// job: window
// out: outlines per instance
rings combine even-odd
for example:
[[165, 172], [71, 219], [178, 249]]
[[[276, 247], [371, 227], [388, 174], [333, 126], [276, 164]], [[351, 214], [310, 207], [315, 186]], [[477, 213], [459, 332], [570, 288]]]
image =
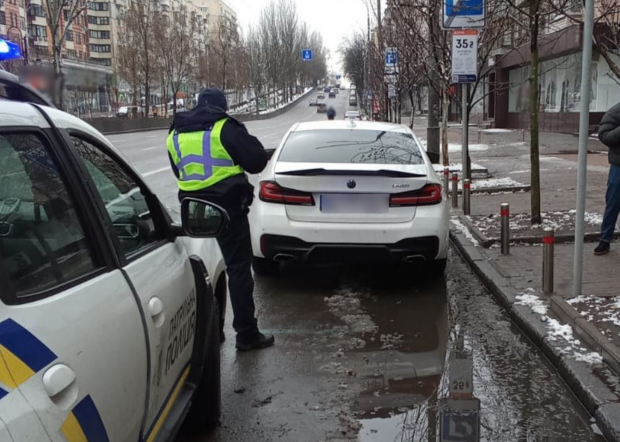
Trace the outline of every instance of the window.
[[107, 2], [90, 2], [88, 5], [88, 9], [96, 11], [108, 11], [109, 5]]
[[82, 34], [78, 33], [75, 34], [75, 39], [77, 44], [82, 44]]
[[28, 31], [30, 35], [41, 38], [46, 38], [47, 36], [47, 28], [44, 26], [36, 25], [32, 25], [32, 23], [29, 27]]
[[29, 12], [30, 10], [30, 15], [37, 17], [46, 17], [45, 9], [40, 5], [35, 4], [31, 4], [30, 7]]
[[67, 40], [65, 41], [70, 41], [70, 42], [74, 41], [74, 35], [72, 30], [68, 30], [70, 31], [67, 31], [65, 39]]
[[0, 25], [5, 25], [6, 23], [5, 13], [4, 11], [0, 11]]
[[105, 31], [89, 30], [89, 34], [90, 38], [99, 39], [110, 39], [110, 31]]
[[109, 17], [99, 17], [89, 16], [88, 19], [89, 24], [98, 25], [108, 25], [110, 24], [109, 19]]
[[278, 160], [282, 162], [318, 163], [345, 163], [402, 164], [425, 164], [420, 149], [411, 134], [371, 130], [329, 129], [331, 130], [312, 130], [293, 132], [286, 141]]
[[94, 64], [97, 64], [103, 66], [111, 66], [111, 59], [98, 59], [90, 58], [89, 61]]
[[105, 45], [91, 44], [90, 46], [90, 50], [91, 52], [102, 53], [107, 53], [111, 52], [111, 46], [109, 45]]
[[122, 249], [126, 257], [130, 257], [143, 251], [165, 238], [156, 231], [153, 218], [145, 197], [137, 183], [124, 170], [117, 162], [92, 144], [80, 138], [74, 136], [73, 139], [75, 148], [85, 164], [87, 170], [92, 178], [110, 217]]
[[63, 14], [65, 22], [69, 20], [70, 15], [70, 11], [66, 9], [64, 11], [63, 9]]
[[36, 135], [29, 133], [0, 134], [0, 267], [5, 271], [12, 289], [18, 298], [51, 289], [85, 275], [97, 268], [92, 252], [87, 242], [71, 197], [59, 173], [55, 162], [49, 154], [42, 140]]

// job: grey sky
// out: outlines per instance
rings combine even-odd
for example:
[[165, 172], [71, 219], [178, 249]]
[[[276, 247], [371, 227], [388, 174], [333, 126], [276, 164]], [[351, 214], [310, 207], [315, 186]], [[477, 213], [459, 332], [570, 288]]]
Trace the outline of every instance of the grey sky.
[[[367, 23], [367, 11], [364, 0], [294, 0], [297, 6], [300, 19], [306, 22], [311, 29], [320, 32], [323, 36], [325, 46], [331, 51], [330, 68], [339, 71], [341, 67], [340, 55], [338, 49], [342, 42], [343, 38], [349, 35], [354, 31], [365, 31]], [[258, 22], [261, 10], [272, 1], [270, 0], [224, 0], [236, 10], [241, 26], [245, 30], [249, 24]]]

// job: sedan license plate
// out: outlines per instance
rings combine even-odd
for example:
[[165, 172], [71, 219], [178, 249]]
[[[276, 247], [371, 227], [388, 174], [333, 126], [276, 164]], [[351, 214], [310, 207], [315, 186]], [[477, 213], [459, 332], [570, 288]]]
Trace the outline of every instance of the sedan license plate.
[[324, 194], [320, 196], [320, 208], [321, 212], [326, 213], [377, 214], [384, 213], [388, 213], [389, 207], [389, 195], [379, 194]]

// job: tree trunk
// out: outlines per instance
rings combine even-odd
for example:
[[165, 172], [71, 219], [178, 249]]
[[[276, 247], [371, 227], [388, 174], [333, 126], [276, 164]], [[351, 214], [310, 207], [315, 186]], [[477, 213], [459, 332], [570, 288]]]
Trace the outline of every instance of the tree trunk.
[[441, 134], [442, 150], [443, 164], [445, 168], [449, 166], [448, 139], [448, 118], [450, 102], [449, 97], [446, 90], [442, 95], [442, 115]]
[[411, 111], [410, 124], [409, 126], [412, 130], [414, 125], [414, 120], [416, 108], [415, 98], [414, 95], [414, 91], [413, 89], [409, 89], [409, 97], [411, 104]]
[[531, 41], [530, 45], [531, 53], [531, 68], [529, 81], [530, 85], [530, 121], [531, 133], [530, 148], [531, 170], [531, 221], [532, 225], [538, 224], [542, 223], [541, 210], [540, 165], [539, 150], [539, 54], [538, 45], [539, 17], [538, 12], [536, 9], [531, 19]]

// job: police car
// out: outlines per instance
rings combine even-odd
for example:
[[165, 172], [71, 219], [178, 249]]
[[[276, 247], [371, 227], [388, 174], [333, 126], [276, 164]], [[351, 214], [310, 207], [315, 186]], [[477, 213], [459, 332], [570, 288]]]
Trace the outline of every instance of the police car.
[[27, 93], [5, 74], [0, 82], [0, 441], [126, 442], [170, 440], [186, 417], [204, 427], [217, 424], [220, 412], [220, 336], [227, 293], [223, 258], [213, 237], [226, 227], [228, 217], [222, 209], [198, 200], [184, 200], [181, 210], [183, 224], [177, 224], [140, 176], [104, 136], [84, 121], [51, 107], [18, 100]]

